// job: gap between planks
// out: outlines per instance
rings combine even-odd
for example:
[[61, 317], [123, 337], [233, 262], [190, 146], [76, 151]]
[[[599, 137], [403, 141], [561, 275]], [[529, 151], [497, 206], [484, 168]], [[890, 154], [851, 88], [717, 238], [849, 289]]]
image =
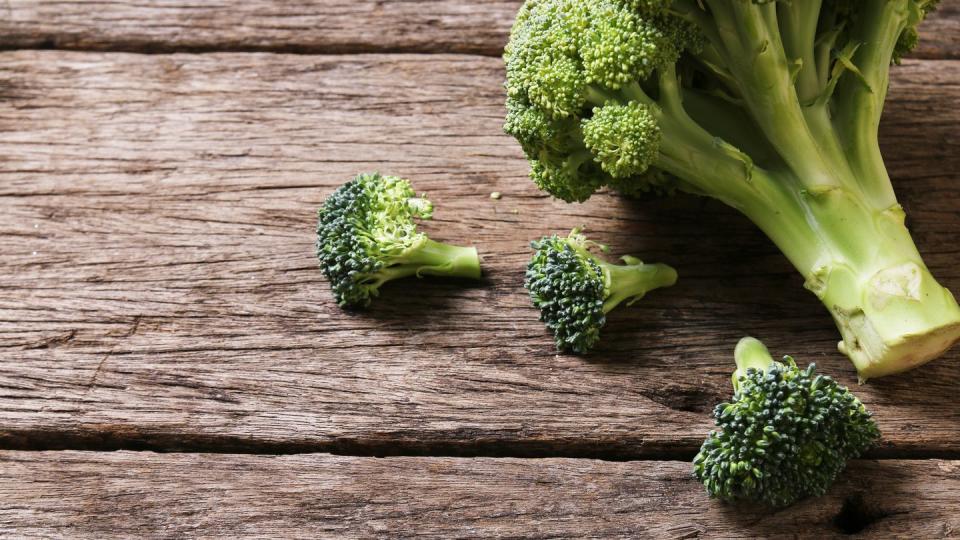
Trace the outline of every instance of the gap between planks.
[[[673, 461], [692, 462], [696, 450], [648, 451], [632, 453], [616, 447], [605, 449], [589, 444], [543, 441], [539, 443], [517, 442], [506, 444], [498, 441], [460, 444], [386, 441], [379, 443], [368, 441], [337, 441], [329, 443], [305, 442], [261, 442], [242, 437], [217, 437], [179, 433], [155, 434], [141, 438], [137, 436], [125, 437], [116, 433], [80, 433], [4, 431], [0, 438], [0, 451], [39, 452], [75, 451], [92, 452], [142, 452], [164, 454], [233, 454], [272, 456], [289, 456], [319, 454], [349, 457], [384, 458], [418, 457], [538, 460], [543, 459], [584, 459], [615, 463], [658, 461]], [[888, 448], [878, 447], [865, 453], [861, 458], [879, 461], [900, 460], [960, 460], [960, 450], [939, 450]]]

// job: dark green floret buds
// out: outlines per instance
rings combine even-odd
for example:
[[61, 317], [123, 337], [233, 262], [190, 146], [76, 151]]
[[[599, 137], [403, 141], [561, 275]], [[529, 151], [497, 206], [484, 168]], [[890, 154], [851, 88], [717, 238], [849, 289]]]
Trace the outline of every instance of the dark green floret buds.
[[557, 348], [562, 351], [571, 351], [579, 354], [586, 353], [597, 344], [608, 313], [624, 301], [630, 304], [638, 300], [651, 290], [673, 285], [677, 279], [676, 270], [664, 264], [645, 264], [631, 256], [623, 256], [624, 265], [611, 264], [591, 254], [589, 248], [594, 245], [575, 229], [568, 237], [550, 236], [530, 243], [536, 251], [527, 269], [525, 285], [533, 303], [541, 312], [540, 318], [554, 335]]
[[343, 307], [366, 307], [379, 293], [380, 286], [389, 281], [411, 276], [432, 275], [479, 279], [481, 274], [479, 257], [475, 248], [450, 245], [434, 241], [417, 230], [416, 219], [430, 219], [434, 208], [426, 198], [416, 196], [408, 180], [374, 173], [359, 175], [332, 193], [319, 211], [316, 248], [321, 269], [330, 282], [333, 294], [338, 304]]
[[848, 460], [859, 456], [878, 442], [880, 434], [872, 416], [852, 393], [829, 377], [817, 374], [814, 363], [801, 370], [790, 357], [784, 357], [783, 363], [774, 361], [763, 344], [752, 338], [744, 338], [738, 345], [735, 353], [737, 368], [733, 375], [734, 396], [731, 402], [718, 404], [714, 412], [718, 431], [711, 432], [693, 462], [694, 474], [710, 495], [728, 502], [743, 500], [762, 503], [774, 507], [784, 507], [806, 497], [823, 495], [845, 467]]

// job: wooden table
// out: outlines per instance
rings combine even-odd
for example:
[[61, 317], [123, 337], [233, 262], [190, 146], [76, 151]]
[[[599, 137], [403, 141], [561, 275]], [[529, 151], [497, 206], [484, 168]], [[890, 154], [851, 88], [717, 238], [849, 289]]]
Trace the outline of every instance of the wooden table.
[[[120, 536], [487, 537], [831, 537], [849, 533], [926, 538], [960, 535], [960, 350], [910, 374], [878, 380], [855, 389], [883, 427], [883, 445], [852, 466], [828, 495], [776, 513], [717, 505], [691, 477], [689, 461], [711, 424], [711, 406], [728, 397], [733, 345], [748, 333], [855, 386], [853, 367], [834, 350], [838, 335], [828, 316], [778, 251], [746, 220], [716, 202], [683, 196], [666, 201], [631, 202], [603, 193], [582, 206], [551, 201], [529, 182], [519, 146], [501, 132], [503, 66], [499, 55], [519, 0], [72, 1], [8, 0], [0, 7], [0, 435], [0, 533], [6, 536]], [[315, 210], [330, 190], [356, 173], [372, 169], [409, 177], [437, 203], [436, 218], [423, 228], [438, 240], [476, 243], [484, 257], [487, 280], [475, 287], [433, 279], [389, 286], [369, 313], [345, 314], [333, 304], [313, 255]], [[960, 292], [960, 0], [944, 0], [916, 54], [895, 70], [882, 129], [883, 151], [925, 260], [946, 286]], [[558, 356], [521, 287], [530, 238], [585, 225], [595, 240], [678, 267], [681, 283], [611, 317], [603, 347], [590, 357]]]

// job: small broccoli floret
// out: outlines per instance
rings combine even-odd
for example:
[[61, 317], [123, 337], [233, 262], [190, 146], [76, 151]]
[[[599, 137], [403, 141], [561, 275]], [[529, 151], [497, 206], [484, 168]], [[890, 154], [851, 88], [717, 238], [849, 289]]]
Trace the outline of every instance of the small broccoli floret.
[[744, 338], [738, 345], [735, 353], [737, 368], [733, 376], [734, 395], [731, 402], [718, 404], [714, 412], [718, 430], [710, 433], [693, 462], [695, 477], [703, 483], [711, 496], [730, 502], [738, 500], [756, 501], [775, 507], [787, 506], [803, 498], [824, 494], [849, 460], [859, 456], [878, 442], [880, 434], [872, 416], [852, 393], [829, 377], [817, 374], [814, 363], [801, 370], [790, 357], [784, 357], [783, 363], [774, 361], [763, 344], [752, 338]]
[[890, 67], [918, 43], [917, 26], [938, 3], [934, 0], [546, 0], [527, 0], [521, 8], [505, 51], [507, 108], [505, 131], [518, 139], [530, 163], [530, 175], [539, 188], [566, 202], [583, 202], [604, 186], [630, 196], [679, 191], [715, 198], [743, 213], [761, 228], [805, 278], [805, 284], [829, 310], [843, 338], [837, 347], [853, 361], [862, 380], [905, 371], [937, 357], [960, 340], [960, 305], [927, 269], [907, 229], [879, 148], [877, 129], [888, 87]]
[[590, 242], [576, 229], [567, 237], [552, 236], [530, 243], [536, 251], [528, 267], [525, 283], [534, 305], [541, 311], [541, 319], [553, 333], [559, 350], [585, 354], [599, 341], [599, 334], [606, 321], [606, 314], [626, 300], [630, 304], [654, 289], [671, 286], [676, 282], [677, 274], [673, 268], [662, 264], [645, 264], [633, 257], [623, 256], [625, 265], [610, 264], [589, 253]]
[[531, 170], [530, 177], [541, 189], [548, 190], [571, 201], [582, 201], [588, 199], [597, 188], [603, 185], [606, 180], [601, 174], [599, 166], [590, 161], [588, 157], [583, 155], [559, 156], [543, 152], [538, 159], [530, 159]]
[[373, 173], [360, 175], [336, 190], [325, 202], [318, 214], [317, 239], [316, 249], [321, 269], [330, 281], [335, 299], [341, 307], [366, 307], [379, 292], [379, 288], [388, 281], [410, 276], [435, 275], [478, 279], [481, 273], [478, 254], [475, 248], [455, 246], [436, 242], [417, 230], [415, 219], [430, 219], [434, 207], [429, 201], [416, 195], [408, 181], [400, 178]]
[[610, 104], [593, 109], [593, 117], [583, 122], [583, 141], [605, 172], [617, 179], [628, 178], [645, 173], [658, 155], [661, 135], [659, 126], [648, 105], [633, 102], [626, 105]]

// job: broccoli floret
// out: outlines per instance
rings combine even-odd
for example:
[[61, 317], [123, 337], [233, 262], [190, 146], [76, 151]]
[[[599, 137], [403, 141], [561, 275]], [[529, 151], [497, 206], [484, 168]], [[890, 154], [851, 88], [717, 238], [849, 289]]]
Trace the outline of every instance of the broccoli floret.
[[600, 331], [606, 321], [606, 315], [625, 300], [628, 306], [652, 290], [673, 285], [677, 278], [676, 270], [664, 264], [645, 264], [631, 256], [623, 256], [624, 265], [610, 264], [588, 252], [592, 243], [576, 229], [566, 237], [552, 236], [530, 243], [536, 251], [527, 269], [525, 284], [533, 303], [541, 312], [540, 318], [554, 335], [557, 348], [562, 351], [572, 351], [579, 354], [588, 352], [599, 340]]
[[782, 362], [775, 362], [763, 344], [752, 338], [744, 338], [738, 345], [735, 353], [737, 368], [733, 376], [734, 395], [731, 402], [718, 404], [713, 413], [719, 430], [710, 433], [693, 462], [695, 477], [704, 484], [709, 495], [726, 501], [749, 500], [777, 507], [787, 506], [803, 498], [824, 494], [849, 460], [858, 457], [878, 442], [880, 434], [871, 415], [853, 394], [828, 376], [817, 374], [814, 363], [801, 370], [788, 355]]
[[317, 239], [316, 248], [321, 269], [329, 280], [336, 300], [341, 307], [366, 307], [379, 293], [379, 288], [388, 281], [410, 276], [435, 275], [479, 279], [481, 274], [479, 257], [476, 248], [450, 245], [434, 241], [417, 230], [415, 219], [430, 219], [434, 208], [428, 199], [416, 196], [408, 180], [374, 173], [361, 174], [335, 191], [325, 202], [318, 213]]
[[518, 139], [531, 164], [531, 177], [540, 188], [567, 202], [582, 202], [604, 186], [631, 196], [678, 191], [713, 197], [743, 212], [776, 243], [832, 314], [842, 335], [839, 349], [851, 358], [863, 380], [909, 369], [937, 357], [960, 338], [960, 308], [952, 294], [931, 276], [912, 240], [879, 151], [877, 128], [887, 89], [890, 67], [917, 43], [916, 27], [937, 3], [931, 0], [810, 0], [786, 2], [763, 0], [527, 0], [519, 12], [506, 50], [507, 131]]

